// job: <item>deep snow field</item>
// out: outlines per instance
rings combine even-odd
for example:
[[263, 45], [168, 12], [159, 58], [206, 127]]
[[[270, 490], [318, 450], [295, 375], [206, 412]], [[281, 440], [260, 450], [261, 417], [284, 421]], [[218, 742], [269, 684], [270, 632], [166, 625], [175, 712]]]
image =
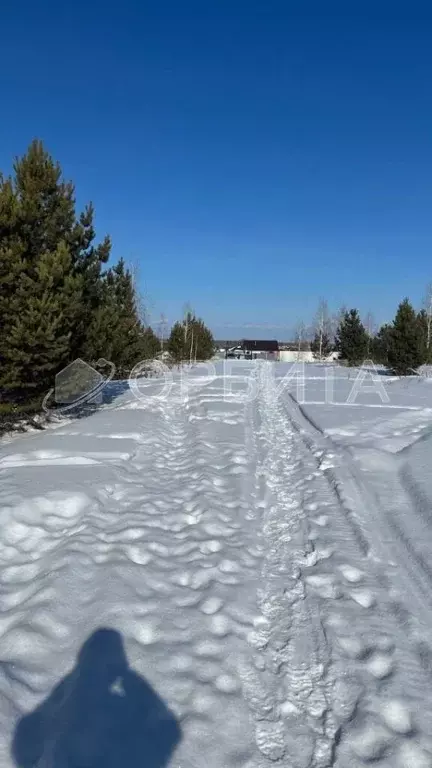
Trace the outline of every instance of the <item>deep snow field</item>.
[[286, 364], [228, 361], [212, 370], [198, 367], [174, 375], [172, 382], [141, 380], [91, 416], [0, 444], [0, 767], [7, 768], [262, 768], [274, 765], [289, 768], [364, 768], [432, 768], [432, 382], [426, 378], [374, 377], [334, 366], [305, 365], [303, 382]]

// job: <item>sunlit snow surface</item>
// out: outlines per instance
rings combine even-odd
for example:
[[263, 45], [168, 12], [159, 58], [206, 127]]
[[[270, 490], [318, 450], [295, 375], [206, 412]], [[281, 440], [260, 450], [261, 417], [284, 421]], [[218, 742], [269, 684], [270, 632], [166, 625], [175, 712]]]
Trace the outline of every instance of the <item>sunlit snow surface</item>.
[[140, 382], [138, 397], [126, 388], [92, 416], [0, 445], [0, 766], [30, 768], [261, 768], [277, 764], [289, 768], [358, 768], [372, 764], [381, 768], [432, 768], [432, 387], [427, 378], [404, 380], [381, 376], [389, 399], [385, 404], [377, 391], [361, 391], [349, 402], [357, 373], [335, 367], [330, 377], [324, 366], [306, 365], [303, 387], [286, 364], [231, 362], [229, 369], [175, 371], [167, 393], [159, 380]]

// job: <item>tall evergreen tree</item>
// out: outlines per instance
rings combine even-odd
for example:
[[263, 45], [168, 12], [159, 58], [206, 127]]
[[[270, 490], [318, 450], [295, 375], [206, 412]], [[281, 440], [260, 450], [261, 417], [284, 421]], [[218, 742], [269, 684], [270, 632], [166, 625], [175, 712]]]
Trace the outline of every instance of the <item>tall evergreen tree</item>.
[[350, 311], [346, 311], [340, 321], [335, 340], [336, 348], [339, 352], [340, 358], [346, 360], [349, 366], [361, 364], [364, 360], [367, 352], [368, 344], [368, 339], [366, 331], [360, 319], [359, 312], [355, 309], [351, 309]]
[[195, 360], [204, 361], [212, 357], [214, 350], [214, 341], [212, 333], [205, 325], [203, 321], [191, 313], [188, 312], [183, 322], [177, 322], [173, 325], [168, 342], [168, 349], [173, 359], [177, 362], [189, 360], [191, 361]]
[[131, 272], [126, 268], [124, 260], [120, 259], [118, 263], [106, 272], [99, 288], [100, 297], [98, 306], [92, 315], [87, 334], [86, 344], [84, 348], [86, 359], [96, 360], [102, 356], [115, 364], [119, 375], [125, 375], [138, 363], [146, 359], [153, 359], [159, 351], [160, 344], [152, 329], [144, 326], [140, 320], [135, 289]]
[[131, 272], [126, 267], [122, 258], [108, 275], [117, 317], [117, 322], [113, 342], [113, 362], [125, 371], [130, 369], [140, 361], [147, 358], [148, 353], [149, 331], [145, 335], [145, 330], [139, 319], [138, 312], [137, 300]]
[[3, 351], [2, 360], [1, 383], [4, 388], [16, 392], [39, 391], [48, 383], [53, 382], [56, 372], [69, 362], [71, 333], [76, 315], [76, 308], [81, 299], [82, 280], [72, 272], [70, 254], [65, 244], [61, 241], [55, 251], [41, 253], [33, 269], [28, 274], [24, 269], [18, 279], [14, 296], [19, 312], [13, 316], [9, 315], [8, 324], [4, 331], [1, 346]]
[[174, 362], [178, 363], [186, 359], [187, 355], [186, 351], [187, 347], [187, 331], [183, 323], [177, 320], [172, 327], [168, 341], [168, 345], [167, 345], [170, 355]]
[[153, 360], [157, 358], [161, 351], [161, 341], [150, 326], [146, 326], [143, 331], [143, 351], [144, 349], [143, 359]]
[[384, 324], [379, 330], [377, 334], [371, 338], [370, 347], [370, 355], [373, 361], [376, 363], [384, 365], [388, 365], [388, 356], [392, 335], [392, 326], [389, 324]]
[[94, 232], [92, 224], [93, 212], [90, 205], [77, 219], [75, 212], [74, 187], [63, 180], [60, 167], [48, 154], [40, 141], [34, 140], [23, 158], [15, 160], [13, 178], [0, 178], [0, 325], [2, 329], [0, 344], [0, 386], [16, 393], [42, 389], [49, 386], [56, 371], [81, 352], [91, 310], [90, 296], [99, 279], [101, 266], [108, 259], [110, 246], [108, 238], [98, 247], [93, 246]]
[[407, 298], [399, 305], [393, 324], [391, 335], [391, 341], [388, 353], [388, 361], [390, 366], [397, 374], [404, 375], [415, 372], [420, 365], [424, 363], [426, 355], [424, 333], [422, 329], [422, 325], [415, 311]]
[[432, 361], [432, 348], [429, 343], [430, 341], [429, 335], [430, 333], [429, 318], [426, 310], [422, 309], [417, 315], [417, 319], [419, 324], [420, 331], [422, 344], [422, 354], [423, 362], [430, 364]]
[[[132, 300], [121, 296], [122, 291], [130, 293], [130, 276], [122, 273], [116, 276], [116, 290], [108, 301], [108, 283], [102, 271], [110, 255], [111, 244], [108, 236], [97, 246], [93, 224], [93, 209], [90, 204], [79, 216], [75, 210], [74, 186], [63, 179], [60, 166], [49, 155], [40, 141], [34, 140], [23, 157], [16, 160], [11, 178], [0, 177], [0, 326], [2, 330], [0, 341], [0, 387], [14, 397], [27, 392], [47, 389], [52, 385], [54, 373], [79, 355], [93, 361], [101, 356], [109, 358], [113, 339], [117, 339], [117, 356], [123, 361], [129, 350], [131, 358], [136, 315]], [[122, 330], [127, 334], [122, 349], [118, 339]], [[114, 324], [120, 313], [122, 320], [122, 329]], [[145, 329], [136, 328], [136, 335], [141, 338]], [[118, 301], [122, 308], [112, 307]]]

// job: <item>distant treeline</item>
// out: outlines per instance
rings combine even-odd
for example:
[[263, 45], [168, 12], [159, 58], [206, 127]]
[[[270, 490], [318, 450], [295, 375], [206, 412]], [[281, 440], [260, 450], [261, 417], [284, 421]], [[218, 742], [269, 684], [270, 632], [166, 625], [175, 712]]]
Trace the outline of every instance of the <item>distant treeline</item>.
[[371, 313], [362, 321], [358, 310], [342, 308], [336, 316], [330, 316], [326, 302], [322, 300], [312, 327], [311, 342], [307, 341], [307, 330], [303, 323], [299, 325], [296, 332], [296, 341], [299, 349], [304, 349], [307, 343], [317, 359], [324, 359], [333, 351], [337, 351], [340, 358], [350, 365], [358, 365], [367, 359], [386, 366], [396, 373], [402, 375], [415, 373], [420, 366], [432, 362], [432, 290], [428, 290], [428, 297], [425, 302], [426, 308], [416, 311], [407, 298], [400, 302], [393, 321], [376, 328]]

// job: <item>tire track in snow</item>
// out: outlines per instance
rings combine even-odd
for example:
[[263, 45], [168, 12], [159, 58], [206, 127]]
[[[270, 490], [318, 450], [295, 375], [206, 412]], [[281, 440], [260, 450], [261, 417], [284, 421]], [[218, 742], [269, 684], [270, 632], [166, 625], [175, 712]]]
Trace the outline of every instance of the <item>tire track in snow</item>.
[[[404, 466], [398, 470], [399, 458], [377, 453], [374, 469], [367, 465], [369, 483], [363, 482], [361, 456], [356, 462], [348, 449], [335, 446], [329, 436], [325, 435], [289, 392], [288, 417], [306, 445], [315, 455], [325, 457], [316, 461], [318, 467], [331, 456], [330, 466], [324, 467], [324, 473], [339, 502], [344, 515], [349, 522], [364, 554], [374, 561], [390, 564], [390, 578], [385, 569], [377, 569], [376, 578], [386, 592], [391, 592], [393, 611], [407, 630], [407, 622], [412, 623], [412, 615], [416, 617], [414, 621], [423, 627], [422, 633], [429, 639], [432, 628], [432, 570], [423, 548], [419, 550], [425, 530], [418, 527], [418, 516], [410, 516], [411, 537], [398, 520], [406, 520], [406, 509], [412, 507], [422, 515], [422, 510], [417, 510], [419, 489], [412, 490], [409, 474]], [[380, 490], [379, 495], [370, 480], [376, 479], [384, 472], [385, 483], [376, 483]], [[300, 426], [302, 416], [305, 420], [306, 430]], [[408, 603], [411, 613], [403, 607], [403, 603]], [[415, 643], [417, 627], [413, 631], [413, 643]], [[312, 429], [312, 434], [307, 431], [308, 424]]]
[[[327, 687], [332, 708], [339, 726], [333, 764], [342, 768], [367, 764], [371, 761], [380, 766], [432, 766], [432, 716], [429, 692], [430, 683], [419, 653], [418, 637], [415, 632], [415, 620], [399, 603], [385, 568], [385, 547], [376, 540], [381, 531], [379, 519], [380, 511], [352, 467], [352, 458], [333, 446], [304, 416], [291, 395], [283, 402], [288, 431], [295, 431], [299, 450], [309, 454], [309, 490], [316, 498], [311, 510], [317, 517], [309, 515], [317, 561], [305, 573], [307, 589], [316, 593], [321, 602], [321, 613], [332, 660], [328, 668]], [[375, 556], [379, 553], [384, 556], [381, 560]]]
[[[314, 445], [319, 446], [318, 454], [326, 456], [330, 445], [332, 461], [324, 473], [333, 488], [365, 554], [386, 562], [390, 557], [394, 568], [397, 563], [397, 573], [393, 572], [392, 577], [401, 592], [409, 595], [409, 603], [416, 605], [416, 613], [428, 636], [432, 630], [432, 566], [418, 546], [422, 542], [425, 531], [420, 529], [413, 532], [413, 525], [417, 525], [417, 516], [410, 516], [410, 537], [398, 519], [406, 520], [406, 508], [413, 507], [417, 513], [424, 516], [421, 506], [421, 491], [417, 486], [414, 490], [409, 471], [403, 465], [398, 471], [399, 456], [403, 459], [407, 449], [402, 450], [397, 456], [375, 452], [375, 466], [367, 465], [369, 484], [362, 481], [362, 449], [356, 462], [349, 449], [334, 444], [330, 436], [324, 434], [307, 412], [305, 408], [296, 401], [292, 393], [288, 392], [290, 405], [288, 409], [290, 419], [295, 429], [300, 433], [305, 444], [312, 450]], [[383, 473], [387, 482], [377, 484], [380, 490], [379, 495], [370, 481], [377, 478]], [[379, 577], [386, 588], [390, 589], [390, 581], [382, 572]], [[423, 499], [423, 510], [429, 506]], [[300, 422], [304, 423], [305, 429], [300, 426]]]

